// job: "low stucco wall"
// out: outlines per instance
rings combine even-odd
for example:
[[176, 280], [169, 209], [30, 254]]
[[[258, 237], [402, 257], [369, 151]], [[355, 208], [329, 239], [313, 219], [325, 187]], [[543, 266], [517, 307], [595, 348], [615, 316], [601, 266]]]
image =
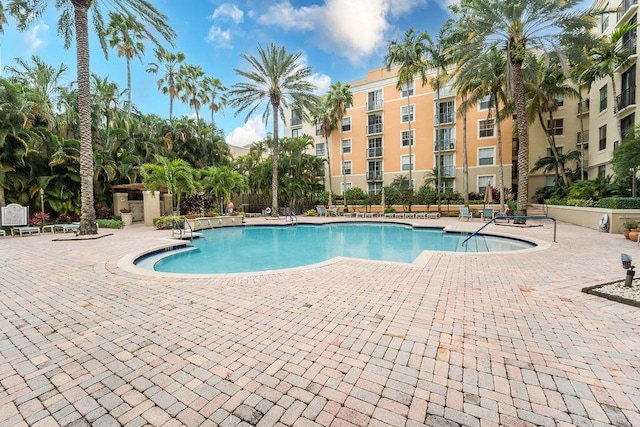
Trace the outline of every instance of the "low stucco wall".
[[546, 205], [544, 208], [549, 216], [561, 221], [593, 229], [598, 230], [601, 217], [606, 214], [609, 220], [609, 233], [622, 234], [622, 226], [625, 221], [630, 219], [634, 219], [640, 222], [640, 210], [636, 209], [610, 209], [590, 207], [558, 206], [556, 205]]
[[191, 227], [192, 231], [196, 231], [204, 229], [225, 227], [241, 225], [243, 220], [243, 216], [237, 215], [239, 216], [229, 216], [207, 217], [201, 217], [193, 219], [186, 219]]

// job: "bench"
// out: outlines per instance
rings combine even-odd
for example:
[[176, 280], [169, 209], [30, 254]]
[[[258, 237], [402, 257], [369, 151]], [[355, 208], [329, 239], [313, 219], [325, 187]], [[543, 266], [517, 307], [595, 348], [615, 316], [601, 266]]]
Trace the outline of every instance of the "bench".
[[30, 235], [34, 234], [32, 233], [40, 234], [40, 230], [41, 231], [39, 227], [29, 226], [23, 226], [19, 227], [12, 227], [11, 231], [13, 237], [17, 231], [21, 237], [26, 233]]
[[429, 212], [426, 217], [429, 219], [439, 219], [440, 217], [441, 216], [439, 212]]

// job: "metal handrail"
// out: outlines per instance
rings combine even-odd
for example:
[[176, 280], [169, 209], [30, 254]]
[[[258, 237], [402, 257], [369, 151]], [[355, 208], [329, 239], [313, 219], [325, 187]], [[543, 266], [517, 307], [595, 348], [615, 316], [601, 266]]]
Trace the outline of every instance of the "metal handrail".
[[[172, 231], [172, 235], [173, 237], [175, 227], [179, 230], [179, 238], [182, 239], [183, 237], [183, 230], [186, 237], [186, 227], [184, 228], [180, 225], [180, 221], [176, 220], [178, 219], [173, 219], [171, 223]], [[187, 219], [184, 219], [183, 222], [189, 228], [190, 232], [190, 240], [194, 239], [193, 238], [193, 231], [191, 226]]]
[[492, 223], [499, 219], [508, 219], [506, 220], [515, 219], [548, 219], [553, 221], [554, 223], [553, 242], [556, 243], [557, 227], [557, 222], [555, 218], [547, 216], [496, 216], [486, 223], [481, 227], [465, 239], [462, 243], [463, 247], [468, 240], [475, 236], [479, 234], [479, 232]]
[[297, 225], [298, 222], [297, 217], [293, 211], [290, 211], [285, 217], [285, 223], [290, 220], [293, 225], [295, 220], [295, 225]]

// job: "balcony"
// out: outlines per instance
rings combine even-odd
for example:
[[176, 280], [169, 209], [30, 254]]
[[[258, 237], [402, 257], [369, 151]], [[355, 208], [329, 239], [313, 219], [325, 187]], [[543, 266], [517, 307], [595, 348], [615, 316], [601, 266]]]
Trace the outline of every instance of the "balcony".
[[585, 114], [589, 114], [590, 104], [590, 103], [589, 99], [584, 100], [578, 104], [578, 116]]
[[[577, 136], [576, 143], [579, 147], [583, 142], [585, 146], [588, 146], [589, 140], [589, 132], [590, 131], [586, 130], [582, 132], [577, 132]], [[581, 133], [583, 137], [581, 142]]]
[[623, 40], [619, 48], [617, 49], [619, 53], [622, 53], [628, 56], [636, 55], [637, 51], [637, 45], [636, 41], [637, 37], [632, 30], [630, 33], [630, 37], [626, 40]]
[[378, 147], [376, 148], [368, 148], [366, 154], [367, 154], [367, 158], [370, 158], [383, 157], [383, 149], [382, 147]]
[[371, 124], [367, 126], [367, 135], [378, 134], [383, 132], [383, 125], [382, 123], [379, 123], [375, 124]]
[[442, 166], [441, 169], [441, 177], [446, 178], [454, 178], [456, 174], [456, 168], [453, 166]]
[[383, 108], [383, 100], [376, 100], [374, 101], [370, 101], [366, 103], [366, 111], [369, 112], [373, 111], [382, 110]]
[[368, 171], [366, 175], [367, 182], [368, 181], [383, 181], [383, 172], [381, 171]]
[[635, 94], [636, 90], [635, 86], [630, 87], [630, 88], [623, 90], [621, 94], [616, 97], [616, 101], [618, 106], [618, 111], [621, 111], [628, 106], [635, 105]]
[[450, 139], [446, 139], [439, 141], [435, 141], [434, 146], [434, 151], [440, 151], [455, 150], [455, 138], [448, 138]]
[[453, 112], [445, 112], [447, 113], [442, 113], [434, 115], [434, 124], [437, 125], [449, 124], [453, 124], [455, 119], [455, 113]]
[[617, 14], [617, 18], [618, 24], [628, 20], [632, 16], [634, 12], [637, 7], [637, 0], [623, 0], [618, 9]]
[[296, 126], [300, 126], [302, 125], [302, 121], [301, 119], [296, 117], [292, 117], [291, 121], [291, 125], [292, 127]]

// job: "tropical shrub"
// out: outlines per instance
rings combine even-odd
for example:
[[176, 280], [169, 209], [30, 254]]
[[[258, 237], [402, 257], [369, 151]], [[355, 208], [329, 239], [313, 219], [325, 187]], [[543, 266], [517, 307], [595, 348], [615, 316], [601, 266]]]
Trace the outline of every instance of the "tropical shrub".
[[608, 198], [603, 198], [599, 200], [599, 207], [603, 208], [614, 209], [640, 209], [640, 198], [624, 197], [610, 197]]
[[160, 230], [165, 229], [172, 229], [172, 221], [175, 220], [179, 221], [180, 225], [184, 221], [184, 217], [180, 216], [164, 216], [158, 217], [153, 219], [153, 224], [155, 228]]
[[96, 222], [99, 228], [115, 229], [119, 229], [123, 228], [123, 224], [122, 220], [118, 219], [97, 219]]
[[105, 204], [103, 203], [97, 203], [95, 207], [96, 218], [99, 219], [109, 219], [112, 217], [111, 208]]
[[304, 215], [309, 216], [317, 216], [317, 213], [315, 209], [310, 209], [304, 213], [306, 214]]

